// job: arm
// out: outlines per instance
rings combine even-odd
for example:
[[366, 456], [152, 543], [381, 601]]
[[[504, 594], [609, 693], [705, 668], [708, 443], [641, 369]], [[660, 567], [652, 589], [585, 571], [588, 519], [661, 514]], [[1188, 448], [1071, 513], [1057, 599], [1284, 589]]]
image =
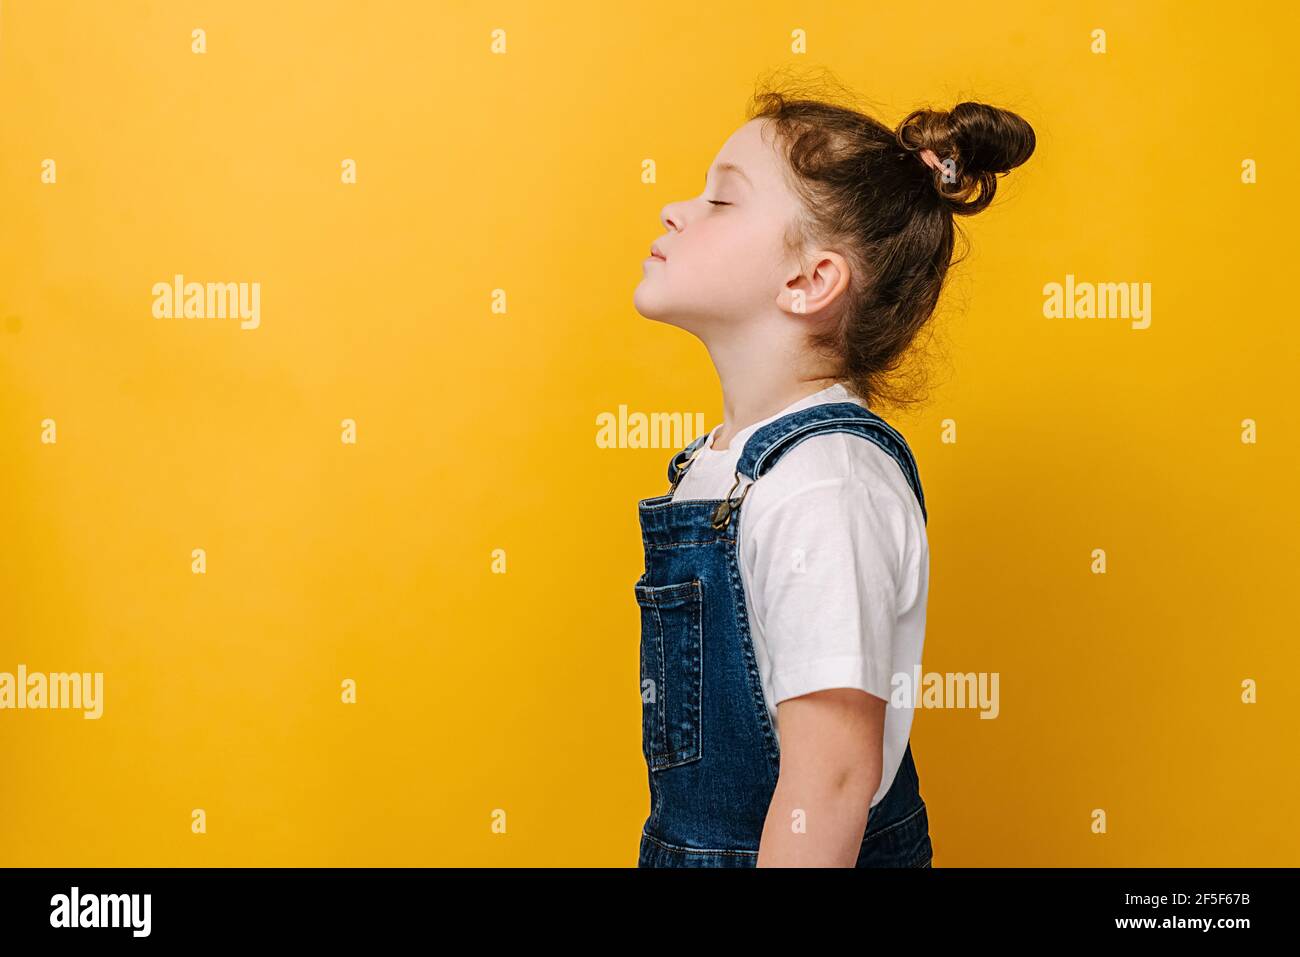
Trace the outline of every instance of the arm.
[[881, 782], [885, 700], [854, 688], [834, 688], [787, 699], [777, 706], [779, 727], [782, 744], [780, 772], [761, 839], [758, 867], [854, 867], [866, 828], [871, 799]]
[[882, 780], [884, 729], [889, 694], [900, 575], [909, 534], [907, 504], [892, 490], [877, 483], [867, 486], [852, 477], [805, 481], [764, 507], [751, 528], [755, 610], [770, 660], [781, 755], [778, 778], [760, 841], [759, 866], [854, 866], [864, 835], [872, 799]]

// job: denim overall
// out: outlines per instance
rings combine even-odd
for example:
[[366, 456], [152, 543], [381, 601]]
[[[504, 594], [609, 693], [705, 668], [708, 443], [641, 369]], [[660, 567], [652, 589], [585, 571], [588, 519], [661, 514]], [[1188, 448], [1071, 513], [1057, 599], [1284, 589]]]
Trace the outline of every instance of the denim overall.
[[[817, 434], [845, 432], [873, 442], [896, 459], [927, 518], [916, 464], [903, 437], [878, 416], [854, 402], [823, 403], [792, 412], [758, 428], [747, 440], [737, 463], [736, 482], [727, 499], [670, 501], [693, 456], [710, 435], [702, 435], [672, 457], [668, 470], [670, 492], [638, 502], [646, 569], [634, 586], [641, 613], [640, 665], [643, 703], [642, 739], [652, 805], [641, 836], [638, 867], [756, 867], [761, 834], [779, 772], [779, 751], [754, 654], [737, 551], [739, 510], [750, 484], [733, 500], [742, 476], [756, 482], [798, 443]], [[856, 867], [928, 867], [933, 856], [927, 817], [909, 742], [890, 790], [870, 811]]]

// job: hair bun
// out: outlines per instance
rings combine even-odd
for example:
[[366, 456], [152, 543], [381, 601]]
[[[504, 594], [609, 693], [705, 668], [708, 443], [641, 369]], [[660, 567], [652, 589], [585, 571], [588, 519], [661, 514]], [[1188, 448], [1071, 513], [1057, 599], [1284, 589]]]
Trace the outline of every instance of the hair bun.
[[933, 150], [941, 161], [952, 160], [956, 182], [945, 182], [946, 169], [934, 170], [933, 179], [940, 194], [948, 201], [953, 214], [970, 215], [985, 209], [994, 197], [997, 177], [1026, 162], [1035, 148], [1035, 134], [1029, 123], [1015, 113], [977, 102], [961, 102], [950, 111], [915, 110], [900, 123], [896, 131], [897, 142], [909, 153], [918, 154], [925, 149]]

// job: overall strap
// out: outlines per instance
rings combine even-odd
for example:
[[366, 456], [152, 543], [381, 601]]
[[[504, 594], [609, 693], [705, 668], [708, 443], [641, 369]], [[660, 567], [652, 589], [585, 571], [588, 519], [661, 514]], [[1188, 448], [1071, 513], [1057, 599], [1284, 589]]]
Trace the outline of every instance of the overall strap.
[[853, 401], [819, 404], [790, 413], [759, 428], [748, 439], [738, 461], [737, 472], [756, 481], [776, 464], [781, 457], [803, 441], [815, 435], [836, 432], [851, 433], [871, 441], [891, 456], [898, 464], [916, 497], [925, 521], [928, 517], [918, 470], [910, 449], [903, 437], [879, 416]]
[[668, 468], [668, 478], [674, 489], [687, 461], [693, 454], [708, 438], [711, 433], [707, 432], [696, 438], [683, 449], [677, 452], [670, 461]]

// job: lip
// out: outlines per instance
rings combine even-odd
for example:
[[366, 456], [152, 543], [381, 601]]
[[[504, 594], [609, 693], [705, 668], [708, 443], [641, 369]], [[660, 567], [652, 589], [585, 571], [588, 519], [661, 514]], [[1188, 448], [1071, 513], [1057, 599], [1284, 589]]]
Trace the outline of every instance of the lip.
[[649, 258], [655, 259], [661, 261], [666, 261], [666, 257], [656, 243], [651, 248], [651, 254]]

